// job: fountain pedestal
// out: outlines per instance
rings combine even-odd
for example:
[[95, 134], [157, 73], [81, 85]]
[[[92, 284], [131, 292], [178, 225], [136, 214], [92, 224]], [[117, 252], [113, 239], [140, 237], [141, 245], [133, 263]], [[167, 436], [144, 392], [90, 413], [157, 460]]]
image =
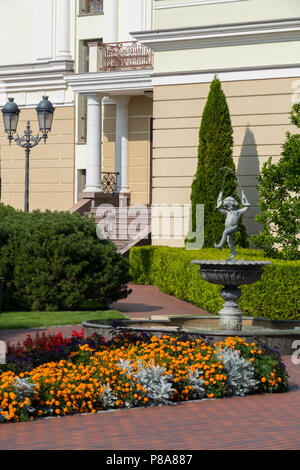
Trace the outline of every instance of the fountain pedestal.
[[199, 271], [203, 279], [208, 282], [222, 286], [221, 295], [225, 302], [222, 308], [219, 312], [220, 320], [220, 330], [242, 331], [242, 311], [239, 309], [237, 301], [241, 295], [240, 285], [251, 284], [256, 282], [260, 279], [263, 272], [263, 267], [272, 263], [265, 261], [249, 261], [232, 259], [227, 261], [211, 260], [193, 260], [192, 264], [200, 265]]
[[225, 301], [225, 302], [221, 310], [218, 312], [220, 316], [220, 329], [225, 330], [235, 330], [240, 331], [242, 328], [242, 311], [239, 309], [237, 301], [241, 294], [241, 290], [237, 287], [225, 286], [221, 291], [221, 296]]

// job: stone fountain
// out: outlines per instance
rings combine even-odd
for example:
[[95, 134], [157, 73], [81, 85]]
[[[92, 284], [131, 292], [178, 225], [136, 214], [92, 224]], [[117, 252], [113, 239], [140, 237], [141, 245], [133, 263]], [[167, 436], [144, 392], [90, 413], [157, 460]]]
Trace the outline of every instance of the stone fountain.
[[220, 329], [238, 331], [242, 330], [242, 311], [239, 309], [237, 301], [241, 295], [241, 290], [238, 286], [255, 283], [260, 279], [263, 272], [263, 266], [272, 263], [265, 261], [254, 261], [236, 260], [237, 256], [233, 239], [233, 235], [237, 231], [240, 218], [249, 208], [250, 204], [243, 190], [242, 193], [242, 206], [241, 210], [237, 201], [232, 197], [228, 197], [222, 201], [222, 190], [218, 198], [216, 209], [226, 216], [225, 227], [220, 244], [215, 245], [216, 248], [222, 249], [226, 240], [231, 250], [231, 256], [227, 261], [205, 260], [195, 260], [191, 263], [200, 265], [199, 271], [203, 279], [211, 283], [223, 286], [221, 291], [221, 295], [225, 302], [222, 308], [219, 312], [220, 320]]
[[237, 256], [233, 240], [233, 236], [237, 229], [240, 216], [251, 207], [243, 190], [242, 195], [242, 206], [241, 210], [237, 201], [230, 196], [222, 201], [222, 192], [220, 192], [216, 208], [222, 213], [226, 215], [225, 226], [221, 241], [215, 247], [221, 250], [227, 241], [232, 253], [228, 260], [195, 260], [191, 263], [200, 266], [199, 271], [203, 279], [207, 282], [222, 286], [221, 295], [225, 302], [218, 315], [183, 315], [153, 316], [148, 319], [129, 319], [119, 320], [117, 327], [114, 321], [102, 321], [82, 322], [86, 336], [96, 333], [108, 339], [112, 338], [118, 331], [145, 332], [151, 335], [161, 336], [162, 334], [175, 335], [179, 333], [185, 333], [192, 337], [207, 337], [217, 342], [224, 340], [228, 336], [238, 336], [248, 341], [261, 341], [272, 348], [276, 347], [280, 353], [288, 355], [294, 353], [294, 344], [299, 344], [300, 336], [300, 321], [286, 320], [272, 320], [264, 318], [244, 317], [237, 303], [241, 293], [240, 286], [254, 283], [260, 280], [263, 273], [264, 266], [272, 264], [268, 261], [251, 261], [235, 259]]

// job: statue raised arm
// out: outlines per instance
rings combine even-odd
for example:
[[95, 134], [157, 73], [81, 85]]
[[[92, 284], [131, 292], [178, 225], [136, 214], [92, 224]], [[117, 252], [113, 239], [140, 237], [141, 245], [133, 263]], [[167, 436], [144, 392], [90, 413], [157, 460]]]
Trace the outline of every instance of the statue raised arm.
[[227, 214], [227, 213], [222, 207], [222, 201], [223, 195], [222, 190], [219, 194], [218, 198], [217, 203], [216, 209], [220, 211], [218, 212], [224, 213], [222, 214]]

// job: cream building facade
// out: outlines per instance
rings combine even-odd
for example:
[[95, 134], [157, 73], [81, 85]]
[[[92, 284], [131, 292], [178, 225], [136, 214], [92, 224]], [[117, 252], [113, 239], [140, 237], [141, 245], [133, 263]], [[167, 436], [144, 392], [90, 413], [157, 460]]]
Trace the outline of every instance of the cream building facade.
[[[128, 3], [115, 0], [13, 0], [0, 5], [3, 26], [0, 33], [3, 45], [10, 36], [11, 23], [19, 35], [9, 48], [2, 47], [0, 53], [0, 107], [4, 106], [9, 97], [13, 97], [21, 110], [18, 131], [21, 135], [29, 119], [35, 134], [38, 129], [35, 109], [43, 95], [47, 95], [55, 108], [53, 127], [45, 146], [39, 146], [32, 150], [30, 157], [30, 209], [67, 210], [76, 204], [82, 191], [89, 193], [101, 192], [103, 174], [110, 175], [116, 173], [117, 191], [126, 197], [130, 194], [131, 203], [148, 204], [150, 199], [150, 123], [152, 116], [152, 53], [142, 46], [136, 47], [136, 42], [130, 34], [132, 30], [151, 28], [152, 14], [150, 0], [132, 0]], [[2, 126], [0, 131], [1, 167], [1, 201], [20, 209], [24, 208], [24, 152], [14, 144], [10, 146]], [[124, 54], [129, 57], [120, 64], [117, 63]]]
[[[153, 109], [154, 123], [152, 199], [154, 204], [189, 204], [191, 185], [196, 170], [198, 137], [201, 115], [208, 94], [210, 83], [217, 72], [228, 102], [234, 133], [234, 146], [233, 155], [237, 171], [239, 187], [245, 189], [252, 206], [243, 219], [249, 234], [257, 232], [260, 228], [254, 220], [257, 209], [258, 194], [256, 189], [257, 177], [263, 164], [270, 155], [274, 161], [279, 160], [286, 131], [295, 132], [295, 127], [290, 124], [289, 115], [293, 103], [299, 100], [300, 84], [300, 35], [300, 3], [296, 0], [211, 0], [153, 0], [153, 31], [141, 31], [132, 35], [154, 51], [153, 95]], [[183, 246], [183, 239], [167, 238], [158, 231], [154, 236], [153, 243]]]
[[[66, 1], [42, 0], [44, 1], [29, 0], [25, 2], [21, 0], [15, 0], [8, 2], [1, 2], [1, 21], [2, 25], [0, 35], [2, 47], [0, 53], [0, 105], [4, 105], [9, 97], [13, 97], [21, 110], [18, 129], [22, 136], [27, 120], [31, 121], [33, 131], [36, 135], [38, 129], [35, 108], [43, 95], [47, 94], [56, 108], [52, 131], [46, 145], [40, 145], [32, 150], [30, 157], [30, 207], [44, 209], [65, 209], [73, 204], [74, 180], [74, 133], [75, 119], [74, 96], [65, 84], [64, 75], [73, 71], [75, 49], [73, 40], [75, 31], [71, 21], [65, 22], [61, 20], [67, 15], [74, 15], [74, 5]], [[1, 201], [20, 209], [24, 208], [24, 183], [25, 163], [24, 150], [13, 144], [9, 147], [7, 137], [1, 124], [0, 135], [1, 183]], [[17, 30], [17, 38], [12, 36]]]
[[[11, 17], [21, 37], [11, 48], [0, 51], [0, 106], [12, 95], [21, 109], [19, 132], [27, 119], [36, 124], [35, 107], [43, 94], [47, 94], [55, 107], [53, 129], [45, 146], [39, 146], [31, 152], [30, 163], [30, 208], [66, 210], [74, 206], [79, 211], [84, 199], [102, 194], [105, 178], [112, 176], [116, 181], [116, 191], [121, 203], [153, 205], [152, 243], [183, 247], [192, 181], [196, 170], [198, 135], [202, 112], [213, 76], [217, 73], [227, 98], [234, 131], [234, 154], [239, 186], [245, 190], [252, 206], [244, 219], [249, 235], [259, 229], [254, 219], [257, 208], [256, 176], [269, 156], [279, 159], [286, 132], [295, 130], [288, 120], [292, 104], [300, 98], [300, 4], [297, 0], [154, 0], [13, 0], [0, 6], [3, 21], [2, 44], [8, 39]], [[12, 144], [10, 148], [2, 127], [0, 136], [1, 178], [1, 201], [22, 209], [24, 194], [24, 156], [21, 149]], [[155, 208], [174, 206], [173, 219], [183, 228], [173, 236], [166, 235], [157, 219]], [[26, 34], [21, 28], [26, 22]]]

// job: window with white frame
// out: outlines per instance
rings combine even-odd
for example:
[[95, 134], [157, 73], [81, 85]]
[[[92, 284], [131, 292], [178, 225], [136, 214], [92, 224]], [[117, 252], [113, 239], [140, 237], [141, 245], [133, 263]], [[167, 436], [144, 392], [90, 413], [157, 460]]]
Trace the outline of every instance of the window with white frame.
[[98, 13], [103, 13], [103, 0], [83, 0], [82, 3], [82, 9], [81, 13], [89, 14]]

